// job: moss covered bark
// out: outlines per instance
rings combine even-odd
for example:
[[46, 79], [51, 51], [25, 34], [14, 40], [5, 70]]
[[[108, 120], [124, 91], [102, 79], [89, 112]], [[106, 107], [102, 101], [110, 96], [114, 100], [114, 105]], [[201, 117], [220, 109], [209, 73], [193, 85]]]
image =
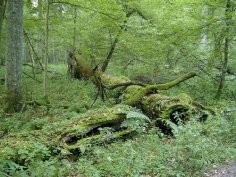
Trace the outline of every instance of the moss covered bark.
[[[100, 78], [100, 81], [108, 88], [118, 88], [115, 86], [124, 86], [123, 99], [120, 105], [108, 108], [102, 108], [95, 110], [88, 111], [87, 113], [68, 119], [61, 121], [57, 121], [48, 125], [43, 126], [40, 130], [30, 132], [30, 137], [24, 134], [18, 134], [18, 139], [21, 139], [16, 143], [15, 141], [16, 137], [5, 140], [3, 140], [0, 146], [0, 152], [5, 153], [4, 157], [11, 158], [18, 158], [19, 151], [26, 148], [31, 149], [35, 141], [52, 150], [51, 153], [58, 149], [59, 153], [64, 155], [77, 154], [81, 152], [85, 147], [110, 141], [116, 138], [120, 138], [131, 133], [138, 132], [136, 127], [123, 126], [125, 121], [130, 119], [129, 113], [136, 116], [132, 117], [136, 120], [141, 116], [147, 115], [149, 118], [147, 125], [148, 128], [149, 123], [153, 123], [160, 128], [166, 130], [167, 133], [172, 130], [164, 123], [169, 121], [178, 126], [180, 122], [184, 123], [193, 117], [204, 118], [208, 116], [206, 112], [207, 110], [203, 106], [192, 101], [191, 97], [184, 93], [173, 97], [166, 96], [160, 93], [159, 90], [167, 90], [190, 78], [194, 77], [197, 73], [191, 72], [165, 84], [158, 84], [150, 85], [134, 84], [127, 78], [114, 77], [92, 69], [85, 63], [81, 63], [82, 59], [77, 57], [76, 72], [81, 76], [87, 78]], [[17, 149], [14, 152], [8, 151], [7, 147], [14, 147]], [[142, 111], [142, 113], [135, 112], [133, 107], [135, 107]], [[33, 143], [30, 142], [34, 139]]]
[[[59, 120], [49, 124], [45, 124], [40, 130], [36, 130], [24, 132], [20, 132], [12, 134], [8, 134], [6, 138], [2, 139], [0, 145], [0, 162], [7, 160], [12, 160], [18, 163], [26, 163], [28, 157], [24, 154], [31, 153], [35, 148], [43, 152], [32, 152], [39, 155], [41, 159], [47, 158], [47, 157], [54, 153], [59, 153], [63, 155], [67, 155], [76, 153], [80, 153], [82, 149], [95, 144], [99, 144], [103, 142], [108, 142], [114, 139], [122, 137], [136, 130], [121, 126], [122, 122], [127, 118], [127, 113], [130, 109], [130, 107], [125, 105], [117, 105], [111, 108], [101, 108], [96, 110], [90, 111], [84, 114], [63, 121]], [[113, 129], [105, 133], [101, 131], [107, 128]]]

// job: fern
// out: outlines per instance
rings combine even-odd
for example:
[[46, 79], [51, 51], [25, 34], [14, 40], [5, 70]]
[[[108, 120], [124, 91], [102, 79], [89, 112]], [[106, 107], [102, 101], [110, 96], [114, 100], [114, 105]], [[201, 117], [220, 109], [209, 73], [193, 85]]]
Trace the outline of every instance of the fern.
[[149, 118], [138, 110], [137, 109], [133, 110], [132, 110], [121, 112], [126, 115], [126, 119], [123, 122], [121, 126], [122, 127], [130, 128], [138, 132], [142, 132], [146, 131], [147, 124], [151, 122]]

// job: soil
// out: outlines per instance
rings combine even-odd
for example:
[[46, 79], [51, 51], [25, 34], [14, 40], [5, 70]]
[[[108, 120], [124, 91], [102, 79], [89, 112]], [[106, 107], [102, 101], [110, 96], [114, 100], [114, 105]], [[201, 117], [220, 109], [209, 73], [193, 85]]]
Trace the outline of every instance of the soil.
[[223, 166], [217, 167], [219, 168], [214, 169], [209, 172], [208, 171], [205, 175], [205, 177], [236, 177], [236, 161], [235, 163], [231, 163]]

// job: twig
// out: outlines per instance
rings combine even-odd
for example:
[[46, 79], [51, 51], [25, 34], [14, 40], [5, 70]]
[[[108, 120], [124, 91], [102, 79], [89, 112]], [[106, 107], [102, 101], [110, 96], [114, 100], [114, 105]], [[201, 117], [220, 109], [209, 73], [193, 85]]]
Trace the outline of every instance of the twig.
[[[63, 74], [53, 71], [47, 70], [47, 72], [52, 73], [53, 73], [63, 76]], [[33, 66], [27, 63], [22, 64], [25, 66], [33, 67]], [[39, 69], [43, 71], [45, 70], [43, 68], [36, 67], [34, 68]]]
[[38, 80], [34, 77], [30, 76], [30, 75], [23, 71], [23, 75], [24, 73], [25, 75], [39, 83], [43, 83], [42, 82]]
[[108, 97], [106, 93], [106, 90], [107, 88], [102, 82], [100, 77], [95, 77], [95, 82], [96, 82], [95, 84], [98, 88], [98, 90], [95, 98], [93, 102], [90, 107], [91, 109], [95, 103], [96, 102], [99, 95], [100, 95], [103, 101], [105, 101], [105, 98], [109, 98]]
[[[23, 74], [36, 81], [37, 82], [41, 83], [41, 81], [40, 81], [26, 73], [26, 72], [23, 71]], [[4, 64], [2, 64], [2, 66], [7, 66]], [[25, 65], [24, 63], [23, 65]]]
[[65, 4], [76, 7], [88, 10], [99, 13], [100, 14], [104, 15], [114, 20], [118, 20], [119, 19], [111, 16], [113, 15], [106, 13], [105, 13], [101, 11], [96, 10], [91, 8], [82, 6], [77, 4], [69, 3], [71, 2], [59, 1], [53, 1], [50, 3], [55, 4]]
[[38, 61], [41, 68], [44, 69], [44, 68], [41, 62], [40, 63], [40, 59], [37, 54], [33, 46], [27, 33], [26, 32], [24, 28], [23, 30], [24, 34], [28, 42], [31, 47], [33, 52], [37, 59], [37, 61]]

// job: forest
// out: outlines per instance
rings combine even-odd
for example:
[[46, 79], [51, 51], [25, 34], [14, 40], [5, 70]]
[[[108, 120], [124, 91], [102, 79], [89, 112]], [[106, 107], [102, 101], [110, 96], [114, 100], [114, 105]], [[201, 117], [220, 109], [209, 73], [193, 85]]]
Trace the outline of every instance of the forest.
[[230, 0], [33, 0], [0, 0], [0, 177], [111, 177], [115, 176], [120, 177], [176, 177], [231, 177], [236, 176], [236, 38], [236, 0]]

